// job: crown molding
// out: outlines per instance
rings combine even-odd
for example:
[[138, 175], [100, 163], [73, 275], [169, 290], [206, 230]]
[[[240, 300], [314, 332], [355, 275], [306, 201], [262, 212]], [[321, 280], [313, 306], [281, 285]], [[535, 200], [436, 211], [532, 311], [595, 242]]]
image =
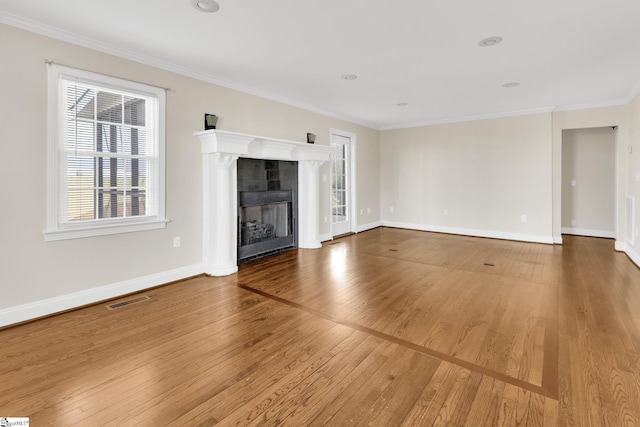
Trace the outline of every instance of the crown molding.
[[256, 96], [287, 105], [373, 129], [379, 130], [379, 126], [351, 117], [320, 109], [305, 103], [300, 102], [249, 86], [240, 84], [205, 73], [169, 62], [160, 60], [137, 52], [125, 49], [91, 38], [82, 36], [12, 14], [0, 10], [0, 23], [5, 24], [55, 39], [108, 54], [142, 64], [234, 90]]
[[639, 93], [640, 95], [640, 80], [638, 80], [634, 86], [632, 88], [628, 96], [627, 97], [627, 103], [630, 103]]
[[384, 126], [379, 130], [389, 130], [425, 126], [460, 122], [517, 116], [576, 110], [601, 108], [621, 106], [629, 104], [634, 97], [640, 93], [640, 79], [634, 86], [632, 90], [626, 99], [621, 99], [598, 102], [590, 103], [538, 108], [534, 109], [504, 112], [498, 113], [468, 116], [456, 117], [419, 122], [408, 123], [395, 126]]
[[523, 110], [445, 118], [406, 123], [396, 125], [382, 126], [360, 120], [350, 116], [320, 109], [305, 103], [289, 99], [272, 93], [224, 79], [219, 77], [155, 58], [133, 51], [117, 47], [92, 38], [82, 36], [12, 14], [0, 10], [0, 23], [9, 25], [55, 39], [115, 56], [174, 73], [276, 102], [380, 131], [480, 120], [575, 110], [619, 106], [629, 104], [640, 92], [640, 80], [637, 81], [626, 98], [622, 99], [591, 103], [538, 108]]
[[557, 112], [577, 110], [603, 108], [620, 106], [627, 105], [628, 101], [624, 99], [620, 99], [616, 100], [612, 100], [592, 103], [578, 104], [559, 106], [554, 109], [553, 112]]
[[513, 111], [475, 115], [454, 117], [416, 122], [412, 122], [398, 125], [388, 126], [384, 126], [379, 130], [390, 130], [426, 126], [453, 123], [501, 118], [528, 115], [549, 113], [553, 112], [555, 107], [544, 107], [532, 109]]

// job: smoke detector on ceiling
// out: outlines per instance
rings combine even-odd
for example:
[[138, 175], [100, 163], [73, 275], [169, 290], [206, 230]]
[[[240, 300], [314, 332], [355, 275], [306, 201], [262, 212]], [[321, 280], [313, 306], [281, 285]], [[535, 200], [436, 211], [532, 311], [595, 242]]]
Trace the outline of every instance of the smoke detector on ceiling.
[[220, 7], [218, 3], [214, 0], [191, 0], [191, 4], [196, 10], [207, 13], [213, 13], [218, 11]]
[[499, 36], [493, 36], [481, 40], [478, 42], [479, 46], [484, 47], [491, 47], [496, 45], [502, 42], [503, 38]]

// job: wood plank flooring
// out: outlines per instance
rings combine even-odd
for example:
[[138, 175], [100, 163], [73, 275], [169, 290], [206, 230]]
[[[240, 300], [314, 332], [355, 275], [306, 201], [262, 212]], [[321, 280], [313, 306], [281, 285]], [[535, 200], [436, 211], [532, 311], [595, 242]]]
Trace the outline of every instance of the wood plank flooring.
[[295, 250], [240, 265], [239, 273], [221, 278], [199, 277], [142, 292], [151, 299], [110, 311], [101, 304], [0, 331], [0, 416], [28, 416], [33, 426], [271, 425], [485, 426], [640, 426], [640, 271], [625, 255], [614, 251], [612, 240], [567, 236], [562, 247], [382, 228], [328, 242], [319, 250]]

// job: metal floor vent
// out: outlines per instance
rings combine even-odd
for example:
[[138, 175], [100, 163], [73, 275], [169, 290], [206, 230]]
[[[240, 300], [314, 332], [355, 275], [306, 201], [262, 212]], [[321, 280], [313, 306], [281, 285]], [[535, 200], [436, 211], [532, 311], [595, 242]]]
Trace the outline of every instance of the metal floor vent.
[[110, 310], [113, 310], [121, 308], [126, 306], [144, 301], [150, 299], [150, 297], [146, 296], [141, 296], [128, 300], [122, 301], [105, 306]]

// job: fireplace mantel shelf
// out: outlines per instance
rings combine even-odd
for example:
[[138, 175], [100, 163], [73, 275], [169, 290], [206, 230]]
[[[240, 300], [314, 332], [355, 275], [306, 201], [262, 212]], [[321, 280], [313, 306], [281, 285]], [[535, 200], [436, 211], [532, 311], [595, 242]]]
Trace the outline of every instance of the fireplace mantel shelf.
[[194, 132], [194, 136], [198, 137], [202, 144], [202, 153], [216, 153], [236, 155], [240, 157], [273, 160], [283, 160], [300, 161], [307, 160], [328, 161], [330, 148], [326, 146], [305, 143], [227, 131], [215, 130]]
[[330, 148], [326, 146], [220, 130], [193, 132], [200, 142], [203, 159], [203, 261], [206, 273], [213, 276], [223, 276], [235, 273], [237, 269], [237, 217], [238, 213], [237, 200], [237, 159], [241, 157], [258, 159], [294, 161], [298, 162], [298, 247], [311, 249], [321, 247], [319, 236], [319, 166], [330, 159]]

